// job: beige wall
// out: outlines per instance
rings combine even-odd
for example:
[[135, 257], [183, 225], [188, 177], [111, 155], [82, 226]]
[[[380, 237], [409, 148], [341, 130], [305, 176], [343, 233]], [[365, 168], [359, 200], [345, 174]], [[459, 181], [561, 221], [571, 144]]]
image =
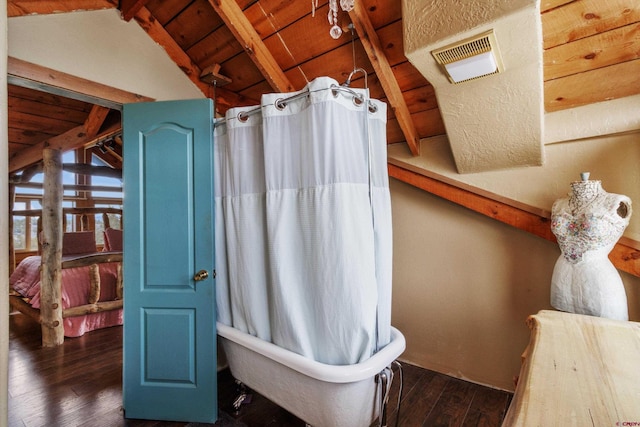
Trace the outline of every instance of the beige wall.
[[[393, 291], [392, 322], [406, 336], [407, 348], [401, 359], [407, 362], [482, 384], [508, 390], [514, 390], [513, 377], [519, 373], [521, 354], [528, 342], [529, 332], [524, 322], [527, 316], [543, 309], [549, 309], [549, 284], [555, 262], [560, 253], [556, 244], [506, 225], [444, 200], [396, 180], [391, 180], [394, 238]], [[630, 315], [635, 320], [640, 320], [640, 279], [623, 273], [623, 278], [630, 303]]]

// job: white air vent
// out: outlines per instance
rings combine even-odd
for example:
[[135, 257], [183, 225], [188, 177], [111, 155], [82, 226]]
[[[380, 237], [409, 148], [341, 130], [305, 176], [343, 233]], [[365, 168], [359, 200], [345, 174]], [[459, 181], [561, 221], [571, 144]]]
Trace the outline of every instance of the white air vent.
[[437, 63], [441, 64], [450, 81], [455, 84], [477, 79], [498, 73], [504, 70], [493, 29], [482, 34], [433, 51], [431, 52]]

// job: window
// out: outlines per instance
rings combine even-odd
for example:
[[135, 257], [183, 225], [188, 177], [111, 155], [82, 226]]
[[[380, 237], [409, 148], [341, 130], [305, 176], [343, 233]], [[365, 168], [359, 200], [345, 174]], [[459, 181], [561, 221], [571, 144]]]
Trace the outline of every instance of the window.
[[[18, 213], [13, 216], [13, 231], [14, 247], [17, 252], [29, 252], [38, 250], [38, 216], [21, 215], [20, 212], [42, 210], [43, 186], [44, 174], [40, 173], [34, 176], [27, 185], [16, 184], [16, 192], [14, 210]], [[68, 187], [78, 184], [74, 173], [63, 171], [63, 184], [67, 187], [63, 193], [63, 208], [80, 207], [105, 207], [117, 209], [122, 209], [122, 179], [95, 176], [88, 181], [94, 186], [99, 187], [99, 191], [88, 191], [81, 189]], [[95, 230], [97, 244], [103, 244], [104, 219], [100, 213], [87, 219], [88, 226]], [[79, 215], [65, 214], [65, 231], [83, 230], [82, 219]], [[115, 228], [121, 228], [120, 214], [107, 214], [110, 227]], [[69, 151], [63, 154], [62, 163], [75, 163], [75, 151]], [[92, 164], [96, 166], [109, 166], [97, 156], [92, 154]]]

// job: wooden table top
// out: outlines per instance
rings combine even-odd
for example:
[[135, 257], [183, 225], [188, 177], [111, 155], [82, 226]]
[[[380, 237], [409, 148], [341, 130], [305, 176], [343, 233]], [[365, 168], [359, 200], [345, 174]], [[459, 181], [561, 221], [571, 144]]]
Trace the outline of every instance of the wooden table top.
[[544, 310], [527, 318], [527, 324], [531, 330], [530, 342], [523, 356], [524, 360], [513, 400], [502, 426], [578, 426], [640, 426], [640, 323], [619, 321], [590, 316]]

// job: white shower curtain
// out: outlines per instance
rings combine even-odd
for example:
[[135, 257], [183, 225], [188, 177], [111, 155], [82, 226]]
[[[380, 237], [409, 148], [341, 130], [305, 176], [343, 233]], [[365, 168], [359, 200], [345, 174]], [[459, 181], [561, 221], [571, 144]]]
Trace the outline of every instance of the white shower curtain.
[[[238, 113], [253, 110], [249, 107], [229, 109], [224, 124], [218, 122], [215, 129], [216, 255], [218, 320], [224, 323], [317, 361], [334, 365], [354, 364], [365, 360], [390, 341], [392, 237], [390, 200], [386, 164], [386, 104], [368, 98], [368, 91], [361, 89], [330, 89], [338, 86], [336, 81], [327, 77], [314, 80], [301, 92], [263, 95], [259, 114], [238, 117]], [[289, 101], [291, 95], [309, 93]], [[360, 103], [354, 96], [354, 92], [363, 97]]]

